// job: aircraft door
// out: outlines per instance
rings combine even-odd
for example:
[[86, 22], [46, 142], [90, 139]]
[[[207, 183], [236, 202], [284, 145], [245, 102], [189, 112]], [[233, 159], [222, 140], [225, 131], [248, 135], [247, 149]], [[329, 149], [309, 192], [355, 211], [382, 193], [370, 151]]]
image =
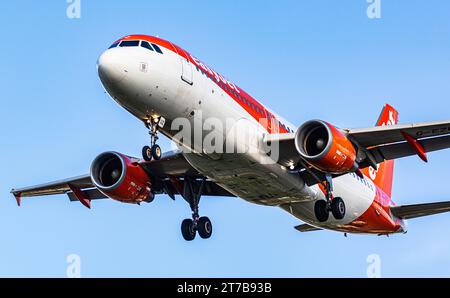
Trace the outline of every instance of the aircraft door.
[[189, 60], [186, 53], [180, 49], [179, 48], [180, 53], [179, 51], [182, 66], [182, 70], [181, 79], [187, 83], [191, 85], [193, 85], [193, 68], [192, 64]]

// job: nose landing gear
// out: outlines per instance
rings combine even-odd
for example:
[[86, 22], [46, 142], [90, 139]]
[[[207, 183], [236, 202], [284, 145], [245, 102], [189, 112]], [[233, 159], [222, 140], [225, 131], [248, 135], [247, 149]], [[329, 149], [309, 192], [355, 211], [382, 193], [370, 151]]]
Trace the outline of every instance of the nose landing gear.
[[150, 147], [151, 146], [144, 146], [142, 149], [142, 155], [144, 160], [147, 161], [151, 161], [152, 159], [157, 160], [159, 160], [160, 159], [162, 155], [162, 151], [158, 144], [154, 144]]
[[160, 146], [156, 144], [156, 143], [158, 139], [158, 131], [160, 127], [163, 127], [165, 120], [163, 117], [158, 117], [154, 118], [149, 118], [146, 122], [146, 126], [149, 130], [149, 134], [151, 139], [151, 143], [150, 141], [151, 146], [144, 146], [142, 149], [142, 156], [145, 161], [151, 161], [152, 159], [157, 160], [161, 159], [162, 153]]

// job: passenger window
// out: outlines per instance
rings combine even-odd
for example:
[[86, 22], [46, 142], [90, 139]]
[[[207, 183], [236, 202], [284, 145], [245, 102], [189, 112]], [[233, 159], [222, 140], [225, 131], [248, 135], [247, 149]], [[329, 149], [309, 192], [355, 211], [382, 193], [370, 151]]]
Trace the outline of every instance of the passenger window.
[[163, 53], [159, 46], [158, 46], [153, 43], [152, 44], [152, 45], [156, 52], [161, 53], [159, 54], [163, 54]]
[[152, 51], [154, 51], [154, 50], [150, 44], [151, 43], [149, 43], [146, 41], [141, 41], [141, 47], [143, 47]]
[[120, 43], [120, 47], [135, 47], [139, 46], [139, 40], [126, 40], [128, 41], [123, 41]]

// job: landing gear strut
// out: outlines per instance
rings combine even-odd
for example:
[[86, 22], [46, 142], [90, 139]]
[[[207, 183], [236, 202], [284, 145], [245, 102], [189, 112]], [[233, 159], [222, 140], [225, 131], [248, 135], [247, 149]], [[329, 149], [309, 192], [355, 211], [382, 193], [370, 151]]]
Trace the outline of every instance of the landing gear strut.
[[197, 231], [199, 236], [204, 239], [210, 238], [212, 234], [212, 223], [208, 217], [199, 217], [199, 206], [200, 198], [202, 194], [205, 182], [206, 179], [202, 179], [199, 189], [196, 193], [194, 190], [192, 180], [189, 178], [185, 178], [184, 189], [184, 197], [188, 202], [190, 206], [192, 213], [192, 219], [184, 219], [181, 225], [181, 230], [183, 237], [186, 241], [192, 241], [196, 236]]
[[320, 222], [324, 222], [328, 220], [330, 211], [332, 213], [335, 219], [339, 220], [344, 218], [346, 210], [345, 204], [342, 198], [338, 197], [333, 197], [332, 192], [333, 188], [332, 183], [332, 179], [331, 175], [327, 175], [326, 180], [323, 185], [325, 189], [326, 200], [320, 200], [315, 203], [314, 210], [316, 218]]
[[158, 129], [162, 126], [161, 121], [164, 122], [164, 118], [160, 117], [156, 118], [149, 118], [146, 122], [146, 126], [149, 130], [149, 134], [151, 139], [151, 143], [150, 141], [151, 146], [144, 146], [142, 149], [142, 154], [143, 158], [145, 161], [158, 160], [160, 159], [162, 155], [162, 151], [159, 145], [156, 144], [156, 143], [158, 139]]

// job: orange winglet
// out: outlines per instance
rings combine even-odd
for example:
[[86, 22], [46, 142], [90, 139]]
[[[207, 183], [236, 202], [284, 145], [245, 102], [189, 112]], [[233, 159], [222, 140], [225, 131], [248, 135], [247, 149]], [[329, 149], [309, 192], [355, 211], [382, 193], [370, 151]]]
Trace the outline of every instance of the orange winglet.
[[74, 194], [77, 199], [86, 207], [89, 209], [91, 208], [91, 200], [87, 198], [84, 192], [83, 192], [78, 188], [71, 184], [68, 184], [69, 187]]
[[18, 206], [20, 207], [21, 203], [21, 193], [19, 192], [20, 193], [15, 193], [14, 196], [16, 200]]
[[410, 135], [405, 132], [402, 132], [402, 134], [405, 139], [413, 149], [416, 153], [424, 162], [428, 162], [428, 160], [425, 149], [423, 147], [419, 142]]

